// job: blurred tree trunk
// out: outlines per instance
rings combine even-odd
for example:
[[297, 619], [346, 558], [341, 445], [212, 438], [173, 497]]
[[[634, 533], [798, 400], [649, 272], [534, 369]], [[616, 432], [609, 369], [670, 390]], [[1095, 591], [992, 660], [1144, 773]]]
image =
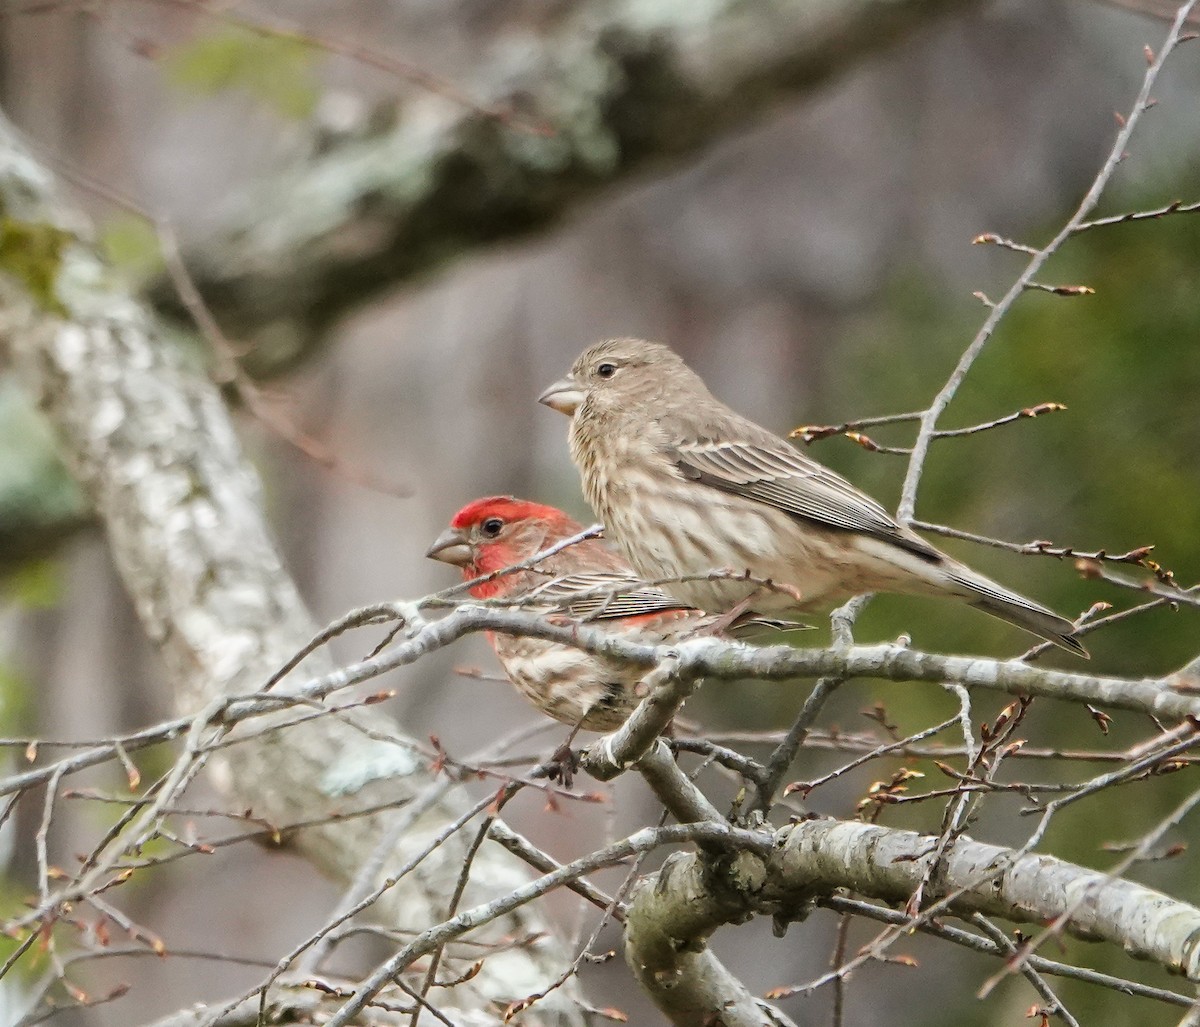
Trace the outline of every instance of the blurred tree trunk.
[[[228, 332], [263, 344], [248, 362], [260, 376], [285, 370], [323, 339], [329, 326], [385, 289], [429, 273], [474, 248], [546, 228], [587, 198], [645, 168], [678, 161], [733, 130], [745, 129], [786, 98], [814, 90], [941, 15], [975, 6], [979, 0], [723, 0], [692, 4], [592, 1], [570, 5], [570, 14], [548, 33], [500, 39], [463, 91], [470, 99], [424, 89], [384, 131], [344, 140], [245, 198], [242, 215], [221, 234], [186, 254], [201, 291]], [[179, 313], [175, 290], [162, 278], [149, 291], [155, 305]]]
[[[219, 392], [210, 382], [182, 368], [176, 348], [161, 337], [145, 309], [116, 289], [89, 244], [87, 224], [56, 197], [50, 175], [29, 156], [6, 121], [0, 120], [0, 312], [0, 332], [18, 370], [57, 431], [65, 459], [104, 524], [114, 561], [166, 672], [179, 709], [188, 715], [215, 708], [224, 696], [254, 692], [316, 632], [275, 547], [261, 509], [260, 483], [243, 457]], [[280, 827], [389, 802], [385, 813], [303, 829], [291, 840], [296, 850], [347, 886], [376, 857], [375, 886], [390, 877], [468, 807], [464, 796], [452, 788], [440, 797], [426, 765], [389, 719], [369, 708], [345, 716], [317, 718], [224, 750], [223, 772], [215, 775], [231, 802]], [[456, 1023], [492, 1022], [488, 1004], [519, 997], [554, 977], [566, 966], [559, 953], [536, 947], [511, 949], [487, 959], [479, 976], [456, 992]], [[375, 915], [389, 926], [437, 922], [443, 917], [463, 864], [464, 842], [456, 837], [443, 844], [376, 904]], [[484, 845], [475, 868], [491, 887], [519, 884], [525, 876], [510, 857], [496, 846]], [[552, 996], [531, 1022], [576, 1023], [579, 1016], [566, 996]], [[499, 934], [518, 937], [546, 929], [530, 911], [520, 911], [497, 925]], [[328, 656], [318, 651], [305, 665], [305, 675], [332, 669]], [[425, 812], [412, 823], [405, 807], [433, 796]]]
[[[280, 374], [296, 366], [327, 340], [329, 327], [389, 288], [427, 274], [479, 247], [546, 228], [584, 200], [646, 168], [677, 161], [754, 120], [790, 96], [817, 89], [864, 58], [945, 14], [978, 5], [979, 0], [764, 0], [750, 7], [738, 0], [691, 5], [593, 1], [577, 5], [548, 33], [518, 42], [508, 35], [479, 64], [477, 80], [464, 87], [473, 103], [423, 91], [386, 130], [335, 138], [316, 155], [244, 198], [241, 216], [217, 237], [189, 250], [186, 263], [226, 333], [249, 345], [246, 368], [258, 378]], [[0, 412], [0, 440], [24, 454], [15, 473], [0, 463], [0, 571], [39, 556], [88, 521], [88, 511], [38, 440], [27, 409], [14, 402]], [[148, 285], [148, 300], [168, 316], [185, 318], [172, 283], [165, 276]], [[35, 502], [38, 495], [56, 497], [53, 505]], [[38, 488], [24, 487], [35, 474]]]

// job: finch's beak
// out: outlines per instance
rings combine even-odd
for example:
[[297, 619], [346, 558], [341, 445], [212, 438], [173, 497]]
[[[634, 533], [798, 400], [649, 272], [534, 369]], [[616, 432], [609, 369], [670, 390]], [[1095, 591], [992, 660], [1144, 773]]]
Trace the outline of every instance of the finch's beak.
[[461, 530], [451, 527], [442, 532], [426, 552], [427, 557], [449, 564], [462, 567], [467, 565], [471, 562], [472, 556], [471, 548]]
[[585, 397], [583, 392], [572, 377], [568, 376], [556, 382], [543, 392], [538, 398], [538, 402], [543, 404], [568, 416], [572, 416], [577, 408], [583, 403]]

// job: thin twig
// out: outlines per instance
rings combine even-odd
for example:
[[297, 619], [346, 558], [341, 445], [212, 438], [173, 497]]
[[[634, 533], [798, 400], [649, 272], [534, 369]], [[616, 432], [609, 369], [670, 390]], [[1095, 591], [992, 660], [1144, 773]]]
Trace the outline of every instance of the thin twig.
[[[1006, 951], [989, 940], [967, 931], [939, 922], [915, 923], [905, 912], [842, 896], [831, 896], [818, 899], [818, 905], [839, 913], [848, 913], [902, 928], [910, 926], [921, 932], [985, 954], [1006, 956]], [[1191, 1007], [1193, 1000], [1187, 996], [1085, 968], [1059, 962], [1035, 955], [1025, 956], [1027, 963], [1039, 972], [1073, 979], [1126, 994], [1150, 999], [1181, 1007]]]
[[917, 492], [938, 419], [952, 400], [975, 361], [992, 337], [998, 325], [1018, 298], [1035, 279], [1051, 256], [1086, 223], [1118, 165], [1124, 158], [1131, 138], [1143, 114], [1152, 105], [1151, 94], [1166, 60], [1180, 41], [1184, 23], [1198, 0], [1188, 0], [1179, 9], [1161, 49], [1148, 68], [1129, 115], [1125, 118], [1107, 158], [1075, 212], [1046, 246], [1036, 252], [1003, 297], [995, 303], [975, 337], [965, 350], [946, 382], [923, 414], [903, 486], [897, 515], [902, 522], [908, 523], [914, 516]]

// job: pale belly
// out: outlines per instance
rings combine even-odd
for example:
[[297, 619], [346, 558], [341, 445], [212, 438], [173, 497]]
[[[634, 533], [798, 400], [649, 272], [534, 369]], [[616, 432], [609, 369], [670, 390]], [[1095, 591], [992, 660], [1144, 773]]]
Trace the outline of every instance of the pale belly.
[[644, 670], [597, 658], [571, 647], [535, 639], [498, 635], [493, 639], [496, 653], [509, 679], [524, 698], [544, 713], [564, 724], [596, 731], [612, 731], [622, 724], [637, 703], [635, 690]]

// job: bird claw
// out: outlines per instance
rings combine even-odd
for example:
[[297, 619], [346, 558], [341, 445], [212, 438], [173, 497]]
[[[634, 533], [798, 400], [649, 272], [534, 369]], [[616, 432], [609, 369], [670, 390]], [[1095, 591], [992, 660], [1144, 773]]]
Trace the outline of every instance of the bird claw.
[[567, 742], [558, 747], [550, 757], [534, 768], [532, 774], [534, 778], [545, 778], [553, 782], [560, 782], [564, 788], [571, 788], [574, 777], [580, 767], [580, 758], [578, 752], [572, 749]]

